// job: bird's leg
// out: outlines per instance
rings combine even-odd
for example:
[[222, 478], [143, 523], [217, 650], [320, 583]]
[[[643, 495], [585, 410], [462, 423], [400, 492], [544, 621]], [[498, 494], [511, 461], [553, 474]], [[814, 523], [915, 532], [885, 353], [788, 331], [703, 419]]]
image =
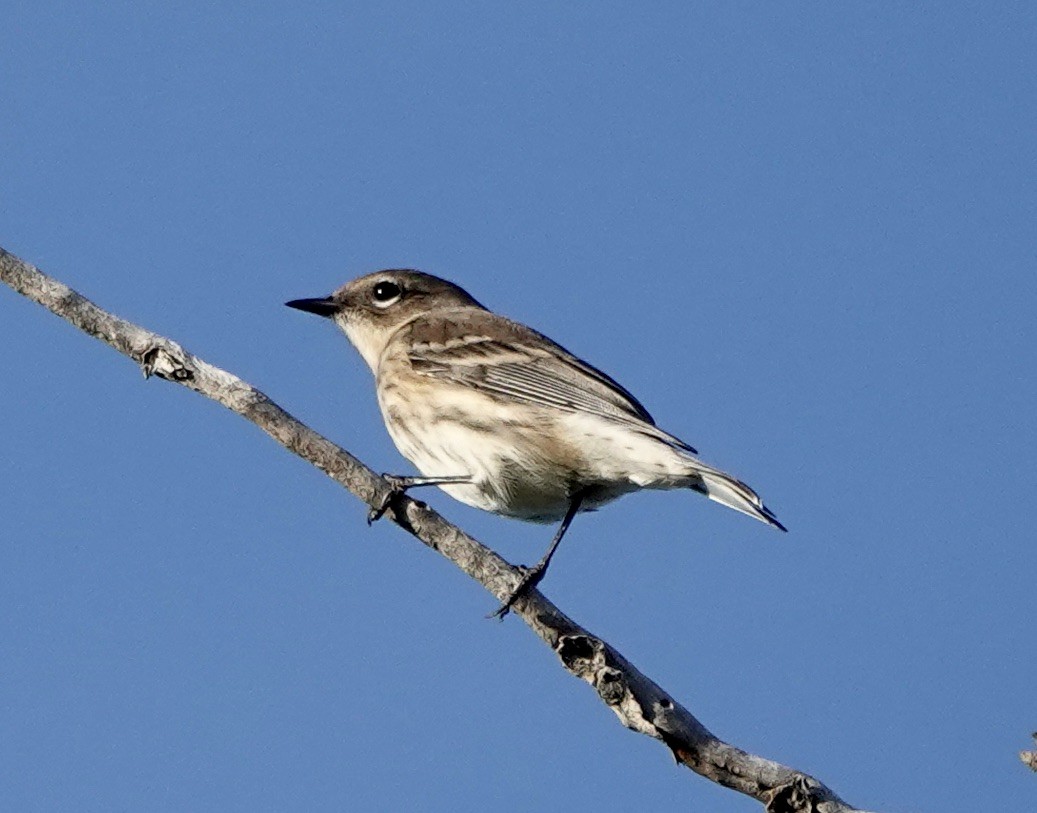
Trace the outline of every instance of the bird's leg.
[[469, 476], [442, 476], [438, 477], [426, 476], [402, 476], [383, 473], [381, 477], [389, 483], [390, 489], [379, 505], [370, 509], [367, 516], [368, 525], [372, 524], [383, 516], [394, 501], [411, 488], [424, 486], [457, 483], [470, 483], [473, 479]]
[[546, 552], [537, 564], [531, 568], [522, 568], [525, 572], [520, 582], [499, 608], [487, 617], [503, 620], [516, 600], [530, 590], [537, 586], [544, 577], [551, 560], [570, 524], [579, 510], [584, 498], [583, 492], [577, 492], [571, 499], [565, 515]]

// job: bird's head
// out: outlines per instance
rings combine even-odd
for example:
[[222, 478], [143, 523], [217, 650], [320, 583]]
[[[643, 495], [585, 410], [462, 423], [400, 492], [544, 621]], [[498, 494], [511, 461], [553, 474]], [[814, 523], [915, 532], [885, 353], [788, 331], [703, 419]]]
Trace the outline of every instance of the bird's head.
[[378, 359], [394, 333], [415, 318], [433, 310], [469, 307], [482, 308], [480, 304], [459, 286], [435, 276], [410, 269], [389, 269], [362, 276], [347, 283], [327, 297], [287, 301], [287, 306], [333, 319], [344, 332], [373, 371], [377, 371]]

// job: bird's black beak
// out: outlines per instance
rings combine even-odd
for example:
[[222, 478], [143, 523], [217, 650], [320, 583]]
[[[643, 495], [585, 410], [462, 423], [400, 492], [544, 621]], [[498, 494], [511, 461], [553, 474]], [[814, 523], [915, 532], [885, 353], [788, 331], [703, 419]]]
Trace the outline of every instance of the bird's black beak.
[[340, 311], [340, 306], [330, 297], [323, 298], [314, 298], [293, 300], [285, 303], [286, 306], [311, 313], [328, 318], [334, 317]]

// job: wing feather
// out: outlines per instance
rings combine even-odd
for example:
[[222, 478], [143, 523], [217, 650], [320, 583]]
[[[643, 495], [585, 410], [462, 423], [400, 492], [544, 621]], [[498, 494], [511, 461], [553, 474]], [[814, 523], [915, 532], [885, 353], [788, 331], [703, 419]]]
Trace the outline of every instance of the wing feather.
[[420, 373], [515, 401], [558, 410], [589, 413], [626, 424], [685, 451], [694, 452], [692, 447], [657, 428], [645, 407], [627, 390], [606, 374], [570, 353], [555, 342], [525, 326], [488, 311], [470, 308], [429, 313], [408, 324], [409, 359], [413, 369]]

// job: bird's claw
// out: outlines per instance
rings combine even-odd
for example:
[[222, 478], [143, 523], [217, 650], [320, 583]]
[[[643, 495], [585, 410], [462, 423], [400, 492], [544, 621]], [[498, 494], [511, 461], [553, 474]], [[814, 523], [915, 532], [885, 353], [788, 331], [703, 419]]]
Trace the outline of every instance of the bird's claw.
[[510, 611], [515, 602], [537, 586], [545, 574], [546, 568], [539, 566], [531, 568], [523, 566], [519, 568], [523, 574], [518, 584], [497, 610], [485, 617], [489, 619], [503, 620]]
[[399, 492], [390, 491], [378, 506], [370, 508], [367, 514], [366, 520], [369, 527], [375, 522], [382, 518]]
[[380, 476], [389, 484], [389, 490], [378, 505], [371, 507], [367, 515], [367, 522], [369, 526], [382, 517], [387, 512], [394, 502], [410, 488], [423, 486], [462, 483], [472, 483], [472, 478], [467, 475], [437, 477], [415, 476], [404, 476], [384, 473]]
[[407, 488], [414, 484], [407, 478], [392, 474], [384, 473], [380, 476], [389, 484], [389, 489], [379, 504], [370, 508], [366, 518], [368, 526], [382, 518], [391, 506], [393, 502], [406, 492]]

